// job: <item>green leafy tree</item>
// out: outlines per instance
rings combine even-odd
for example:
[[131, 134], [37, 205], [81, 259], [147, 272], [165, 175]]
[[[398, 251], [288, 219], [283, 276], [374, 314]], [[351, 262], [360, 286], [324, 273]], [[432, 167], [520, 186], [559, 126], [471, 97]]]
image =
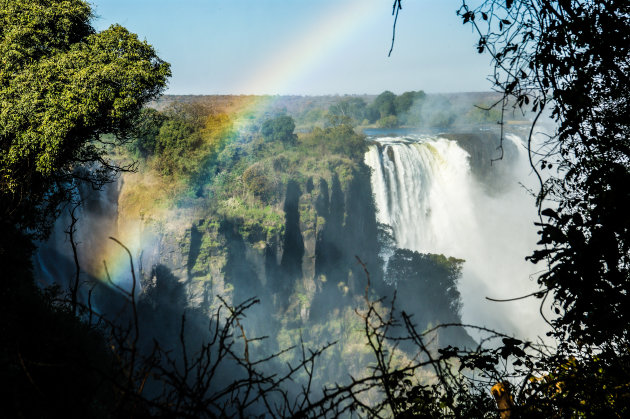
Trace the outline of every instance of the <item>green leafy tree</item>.
[[[107, 160], [106, 155], [108, 141], [103, 140], [102, 134], [113, 134], [117, 143], [124, 141], [143, 105], [160, 94], [170, 74], [169, 65], [158, 58], [153, 48], [123, 27], [116, 25], [97, 33], [90, 23], [92, 13], [88, 3], [80, 0], [5, 0], [0, 3], [0, 141], [0, 213], [3, 220], [15, 225], [44, 233], [56, 216], [60, 203], [68, 199], [71, 180], [80, 177], [97, 185], [110, 181], [113, 172], [125, 169]], [[90, 167], [78, 175], [78, 167]]]
[[[425, 327], [429, 322], [437, 320], [442, 323], [460, 322], [461, 299], [457, 286], [461, 273], [464, 260], [433, 254], [424, 254], [405, 249], [397, 249], [388, 261], [386, 275], [389, 281], [395, 282], [400, 294], [398, 308], [422, 317], [414, 319]], [[411, 298], [414, 305], [408, 303]]]
[[361, 160], [367, 148], [367, 144], [364, 135], [356, 133], [351, 125], [341, 123], [336, 125], [329, 126], [323, 129], [317, 127], [310, 133], [301, 136], [300, 143], [310, 149], [318, 149], [323, 154], [339, 154], [344, 155], [356, 160]]
[[302, 124], [315, 124], [323, 120], [326, 112], [324, 109], [318, 108], [309, 108], [301, 113], [296, 117], [297, 121]]
[[[162, 174], [169, 175], [180, 172], [188, 173], [187, 162], [192, 162], [191, 156], [203, 142], [200, 133], [200, 128], [190, 121], [177, 117], [166, 120], [159, 130], [156, 143], [156, 150], [159, 156], [157, 164]], [[195, 164], [189, 169], [194, 169]]]
[[426, 99], [426, 93], [421, 90], [419, 91], [413, 91], [405, 92], [395, 98], [395, 107], [396, 113], [399, 123], [412, 125], [414, 124], [418, 125], [419, 123], [416, 118], [414, 118], [412, 107], [419, 110]]
[[294, 134], [295, 128], [295, 121], [289, 116], [285, 115], [281, 115], [264, 122], [261, 129], [261, 134], [266, 141], [279, 141], [288, 144], [295, 144], [297, 140], [297, 135]]
[[266, 202], [270, 199], [274, 191], [274, 185], [270, 180], [268, 175], [262, 166], [263, 165], [255, 164], [246, 169], [243, 173], [242, 179], [247, 188], [257, 197]]
[[396, 109], [395, 105], [396, 95], [390, 91], [385, 91], [377, 96], [371, 106], [371, 107], [379, 112], [381, 118], [383, 118], [392, 115], [396, 115]]
[[400, 115], [406, 112], [410, 109], [417, 97], [419, 97], [419, 93], [424, 94], [422, 91], [418, 92], [409, 91], [402, 94], [396, 97], [394, 101], [394, 104], [396, 115]]
[[152, 108], [143, 108], [135, 125], [132, 134], [135, 140], [132, 144], [132, 146], [141, 156], [146, 157], [155, 153], [158, 148], [158, 136], [162, 126], [167, 119], [167, 116], [160, 112]]
[[121, 407], [120, 387], [123, 370], [116, 367], [110, 341], [106, 342], [98, 329], [76, 317], [76, 300], [64, 305], [64, 296], [54, 291], [44, 293], [33, 280], [31, 257], [33, 251], [32, 236], [43, 237], [58, 214], [59, 206], [70, 197], [75, 180], [89, 181], [96, 187], [111, 180], [114, 173], [124, 169], [105, 158], [109, 147], [125, 141], [142, 106], [162, 91], [170, 74], [169, 65], [160, 60], [151, 46], [138, 40], [137, 36], [116, 25], [98, 34], [91, 25], [92, 13], [88, 2], [77, 0], [0, 0], [0, 265], [2, 272], [0, 304], [3, 308], [0, 327], [3, 335], [2, 364], [4, 388], [12, 388], [3, 394], [2, 404], [7, 417], [67, 416], [76, 417], [134, 416], [141, 413]]
[[372, 106], [368, 106], [365, 113], [365, 119], [369, 120], [368, 121], [368, 122], [373, 123], [379, 119], [380, 117], [380, 113], [376, 108]]
[[355, 126], [355, 121], [349, 116], [340, 114], [328, 113], [326, 117], [325, 127], [332, 127], [342, 125]]

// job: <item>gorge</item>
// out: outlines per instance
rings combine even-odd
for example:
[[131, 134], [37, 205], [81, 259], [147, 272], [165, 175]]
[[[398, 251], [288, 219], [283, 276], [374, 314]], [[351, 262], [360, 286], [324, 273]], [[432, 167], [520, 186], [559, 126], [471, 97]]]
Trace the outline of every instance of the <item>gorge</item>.
[[[532, 337], [545, 331], [530, 300], [507, 306], [487, 301], [484, 297], [507, 298], [531, 292], [528, 275], [533, 269], [523, 259], [534, 244], [535, 232], [530, 222], [535, 212], [529, 197], [517, 183], [528, 173], [520, 137], [515, 133], [506, 135], [503, 160], [489, 164], [496, 153], [498, 133], [494, 130], [437, 134], [413, 134], [367, 137], [366, 152], [351, 158], [336, 154], [323, 160], [315, 153], [298, 162], [309, 171], [296, 171], [291, 150], [250, 159], [238, 182], [269, 190], [267, 197], [235, 191], [212, 202], [210, 193], [179, 205], [159, 206], [138, 198], [137, 182], [148, 188], [152, 180], [143, 172], [127, 174], [101, 191], [79, 188], [83, 204], [77, 211], [76, 239], [82, 280], [81, 295], [102, 312], [119, 312], [125, 304], [116, 288], [131, 290], [132, 282], [129, 259], [124, 249], [107, 237], [116, 237], [132, 251], [138, 284], [136, 290], [147, 339], [158, 339], [164, 347], [177, 347], [181, 315], [185, 312], [198, 332], [222, 303], [236, 304], [256, 296], [261, 302], [250, 309], [243, 323], [248, 336], [270, 336], [256, 351], [261, 354], [280, 350], [302, 342], [314, 349], [336, 339], [336, 348], [322, 362], [315, 382], [323, 384], [341, 381], [349, 374], [360, 375], [370, 359], [355, 309], [362, 306], [367, 276], [356, 258], [364, 262], [371, 279], [371, 296], [390, 300], [396, 290], [396, 309], [412, 314], [420, 330], [442, 323], [467, 323]], [[60, 217], [49, 241], [41, 245], [34, 259], [39, 279], [45, 283], [51, 278], [74, 278], [76, 268], [67, 235], [70, 216]], [[440, 333], [439, 344], [475, 346], [476, 334], [457, 327]], [[272, 204], [263, 208], [257, 207], [262, 199]], [[285, 355], [284, 361], [295, 361], [297, 355]]]

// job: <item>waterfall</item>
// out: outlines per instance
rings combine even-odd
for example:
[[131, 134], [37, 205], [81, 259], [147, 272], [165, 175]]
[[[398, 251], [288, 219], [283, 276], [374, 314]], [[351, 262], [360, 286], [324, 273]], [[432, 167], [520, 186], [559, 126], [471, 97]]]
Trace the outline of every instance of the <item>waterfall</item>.
[[[377, 219], [380, 223], [391, 226], [398, 247], [405, 248], [424, 253], [461, 253], [460, 248], [461, 238], [458, 233], [465, 231], [467, 226], [474, 217], [470, 194], [472, 189], [472, 182], [467, 153], [453, 141], [442, 139], [427, 141], [402, 141], [394, 139], [383, 139], [380, 148], [373, 144], [367, 153], [366, 162], [373, 170], [372, 181], [378, 210]], [[469, 224], [467, 228], [474, 227], [474, 224]]]
[[[538, 301], [531, 299], [510, 303], [498, 303], [487, 301], [485, 297], [504, 298], [517, 297], [537, 290], [536, 283], [529, 278], [537, 268], [523, 259], [532, 252], [536, 242], [536, 231], [533, 224], [536, 214], [533, 199], [519, 186], [519, 182], [527, 182], [526, 153], [519, 151], [514, 160], [495, 163], [509, 165], [509, 189], [490, 195], [475, 178], [469, 154], [454, 141], [436, 137], [388, 137], [374, 139], [365, 156], [365, 162], [372, 170], [371, 183], [377, 209], [378, 222], [391, 226], [396, 246], [424, 253], [436, 253], [466, 259], [459, 287], [463, 303], [462, 318], [464, 322], [486, 326], [533, 338], [547, 330], [538, 312]], [[512, 135], [507, 140], [522, 149], [519, 137]], [[491, 164], [487, 161], [474, 164]]]

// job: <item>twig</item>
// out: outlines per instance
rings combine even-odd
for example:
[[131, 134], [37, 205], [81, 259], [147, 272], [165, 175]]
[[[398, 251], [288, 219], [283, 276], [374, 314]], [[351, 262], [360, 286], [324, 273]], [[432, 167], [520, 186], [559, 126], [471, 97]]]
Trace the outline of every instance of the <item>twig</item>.
[[392, 34], [392, 40], [390, 49], [388, 53], [388, 57], [390, 57], [394, 47], [396, 30], [397, 21], [399, 13], [399, 12], [402, 8], [401, 1], [403, 0], [394, 0], [392, 14], [395, 17], [393, 25]]

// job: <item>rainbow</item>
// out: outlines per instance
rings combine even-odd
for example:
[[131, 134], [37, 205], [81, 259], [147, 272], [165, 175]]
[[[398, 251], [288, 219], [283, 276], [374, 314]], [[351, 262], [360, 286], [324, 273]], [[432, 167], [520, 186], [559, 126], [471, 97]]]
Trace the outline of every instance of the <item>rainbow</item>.
[[343, 41], [361, 29], [375, 23], [376, 19], [386, 12], [382, 2], [361, 0], [363, 1], [338, 2], [325, 13], [324, 18], [316, 22], [303, 33], [276, 54], [269, 58], [251, 78], [243, 83], [244, 91], [249, 92], [265, 91], [269, 94], [275, 94], [290, 91], [299, 79], [310, 72], [316, 65], [343, 45]]
[[[260, 65], [249, 79], [242, 82], [244, 92], [268, 92], [266, 96], [251, 96], [248, 101], [230, 116], [230, 120], [234, 127], [240, 127], [249, 119], [272, 107], [275, 101], [279, 99], [278, 93], [291, 91], [300, 79], [309, 74], [315, 66], [343, 46], [343, 41], [358, 31], [376, 23], [377, 19], [387, 12], [390, 2], [358, 0], [340, 3], [336, 2], [322, 15], [323, 17], [295, 37], [289, 44], [267, 59], [266, 63]], [[129, 256], [121, 246], [111, 240], [107, 240], [101, 249], [90, 249], [91, 253], [97, 252], [100, 263], [87, 268], [92, 275], [115, 287], [131, 288], [132, 279]], [[140, 253], [152, 247], [151, 238], [142, 238], [142, 231], [138, 223], [131, 222], [126, 225], [118, 224], [118, 238], [127, 244], [134, 257], [134, 267], [137, 273], [139, 268], [137, 260]], [[107, 274], [104, 269], [103, 259], [107, 267]]]

